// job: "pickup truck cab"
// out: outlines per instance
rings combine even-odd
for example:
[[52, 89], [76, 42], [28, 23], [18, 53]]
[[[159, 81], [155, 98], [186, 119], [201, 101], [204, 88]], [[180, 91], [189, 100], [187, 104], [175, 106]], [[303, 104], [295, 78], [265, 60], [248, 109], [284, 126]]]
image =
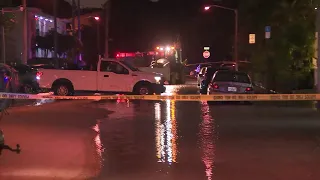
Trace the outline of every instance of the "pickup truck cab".
[[42, 75], [39, 79], [40, 88], [45, 89], [50, 89], [57, 95], [64, 96], [69, 95], [73, 95], [75, 91], [107, 92], [112, 92], [131, 93], [144, 95], [164, 92], [165, 88], [163, 84], [163, 78], [162, 74], [143, 72], [131, 65], [130, 63], [113, 59], [100, 59], [97, 65], [97, 69], [87, 70], [73, 70], [51, 69], [39, 69]]

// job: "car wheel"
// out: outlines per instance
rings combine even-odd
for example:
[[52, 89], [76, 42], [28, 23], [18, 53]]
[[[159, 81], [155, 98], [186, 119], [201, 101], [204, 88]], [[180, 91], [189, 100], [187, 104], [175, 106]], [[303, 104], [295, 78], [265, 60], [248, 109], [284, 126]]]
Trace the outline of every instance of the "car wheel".
[[71, 95], [73, 94], [73, 90], [71, 86], [66, 84], [58, 84], [60, 85], [56, 85], [56, 87], [54, 89], [54, 94], [60, 96], [66, 96]]
[[148, 85], [138, 85], [140, 86], [136, 87], [135, 94], [142, 95], [148, 95], [153, 94], [151, 87]]

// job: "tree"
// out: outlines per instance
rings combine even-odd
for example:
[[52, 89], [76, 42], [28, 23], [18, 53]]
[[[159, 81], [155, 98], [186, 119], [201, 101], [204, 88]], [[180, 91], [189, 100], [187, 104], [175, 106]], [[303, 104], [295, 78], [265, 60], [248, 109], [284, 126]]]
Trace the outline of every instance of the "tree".
[[0, 13], [0, 25], [1, 27], [4, 26], [6, 31], [8, 31], [12, 29], [16, 22], [16, 17], [14, 13], [7, 12], [4, 14]]
[[[314, 2], [311, 0], [298, 1], [298, 0], [289, 1], [283, 0], [271, 0], [267, 1], [261, 0], [243, 0], [239, 8], [241, 27], [246, 27], [241, 29], [241, 34], [245, 35], [246, 39], [243, 39], [242, 44], [246, 44], [241, 50], [243, 54], [249, 56], [253, 66], [253, 71], [254, 77], [265, 84], [268, 88], [280, 91], [289, 91], [298, 88], [300, 81], [310, 74], [312, 67], [312, 59], [314, 52], [315, 28], [315, 17]], [[272, 26], [271, 39], [264, 39], [264, 30], [265, 26]], [[250, 32], [256, 34], [256, 43], [249, 46], [247, 37]]]
[[96, 29], [90, 26], [83, 26], [82, 29], [82, 33], [83, 51], [83, 58], [85, 62], [89, 65], [96, 66], [98, 58], [98, 53], [96, 45], [94, 45], [98, 42], [96, 41], [97, 37]]
[[[77, 39], [70, 35], [64, 34], [60, 34], [59, 32], [58, 37], [58, 43], [59, 41], [58, 48], [58, 55], [61, 57], [65, 56], [67, 59], [71, 59], [71, 52], [73, 48], [75, 48], [77, 53], [80, 53], [81, 48], [81, 44], [79, 43]], [[54, 49], [54, 32], [55, 31], [51, 30], [44, 36], [36, 36], [36, 43], [38, 48], [45, 50], [45, 56], [47, 56], [49, 51], [53, 51]]]

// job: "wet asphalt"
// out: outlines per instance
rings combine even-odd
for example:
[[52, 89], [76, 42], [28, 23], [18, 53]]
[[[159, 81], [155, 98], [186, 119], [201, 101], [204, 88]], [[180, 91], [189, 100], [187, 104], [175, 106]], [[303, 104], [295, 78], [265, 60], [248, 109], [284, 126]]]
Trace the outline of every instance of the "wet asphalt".
[[[42, 106], [17, 108], [11, 111], [11, 115], [6, 117], [1, 125], [6, 135], [8, 144], [21, 143], [22, 151], [20, 155], [4, 152], [0, 159], [0, 180], [13, 179], [73, 179], [110, 180], [248, 180], [320, 180], [320, 113], [311, 108], [301, 107], [283, 107], [260, 104], [256, 105], [220, 104], [210, 105], [205, 102], [145, 101], [136, 101], [100, 101], [96, 102], [80, 101], [75, 102], [71, 101], [50, 103]], [[169, 86], [167, 93], [190, 94], [196, 94], [198, 89], [190, 85], [184, 86]]]
[[[113, 112], [106, 118], [98, 121], [99, 137], [99, 145], [101, 153], [101, 169], [99, 174], [95, 179], [135, 179], [166, 180], [180, 179], [191, 180], [207, 179], [228, 180], [246, 180], [295, 179], [299, 180], [304, 179], [320, 180], [320, 172], [318, 168], [320, 164], [320, 114], [311, 108], [283, 107], [277, 107], [258, 105], [245, 105], [229, 104], [209, 105], [205, 102], [177, 102], [168, 100], [151, 102], [144, 101], [124, 102], [97, 102], [98, 107], [107, 109]], [[196, 93], [197, 89], [190, 86], [176, 87], [172, 86], [170, 91], [177, 93]]]

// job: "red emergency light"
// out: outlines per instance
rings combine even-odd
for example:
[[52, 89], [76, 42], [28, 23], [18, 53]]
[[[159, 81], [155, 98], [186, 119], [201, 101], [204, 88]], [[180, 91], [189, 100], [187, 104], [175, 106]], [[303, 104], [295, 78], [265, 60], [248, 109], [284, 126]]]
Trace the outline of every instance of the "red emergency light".
[[134, 53], [117, 53], [116, 56], [116, 58], [120, 58], [129, 57], [134, 57], [137, 55]]
[[119, 52], [116, 54], [116, 58], [120, 58], [131, 57], [143, 57], [144, 55], [151, 56], [158, 55], [159, 53], [154, 51], [150, 51], [148, 52], [143, 52], [145, 53], [137, 52]]

